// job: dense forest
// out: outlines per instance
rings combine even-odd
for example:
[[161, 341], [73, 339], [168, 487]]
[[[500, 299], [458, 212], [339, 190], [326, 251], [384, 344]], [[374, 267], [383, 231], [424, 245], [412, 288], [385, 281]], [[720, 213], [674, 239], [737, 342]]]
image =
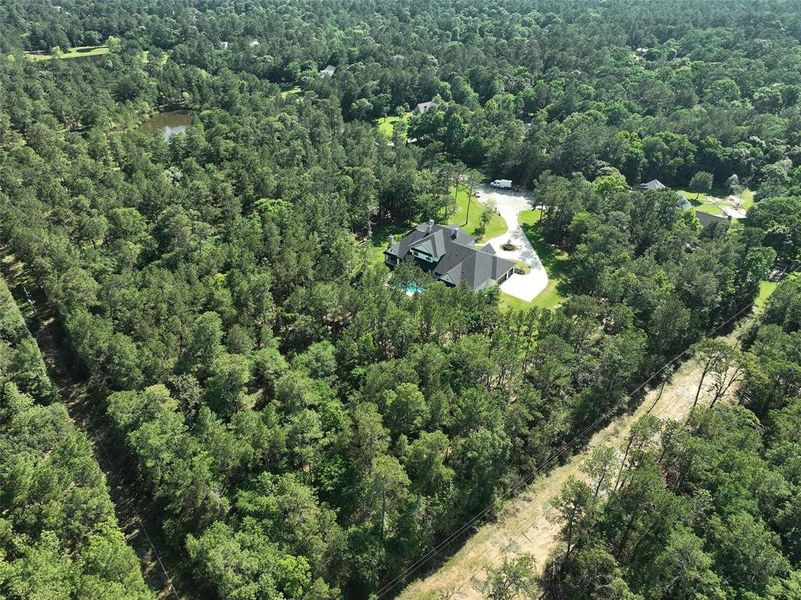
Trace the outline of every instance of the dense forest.
[[76, 430], [49, 379], [40, 353], [4, 281], [0, 277], [0, 483], [0, 595], [10, 599], [127, 598], [141, 600], [153, 598], [142, 578], [137, 559], [117, 527], [112, 504], [86, 435]]
[[[499, 502], [515, 483], [587, 429], [597, 427], [639, 402], [635, 392], [670, 359], [749, 310], [773, 261], [798, 259], [801, 248], [801, 14], [790, 2], [729, 0], [440, 1], [246, 0], [6, 0], [0, 7], [0, 235], [54, 310], [76, 376], [91, 380], [96, 411], [106, 416], [174, 556], [191, 598], [368, 598], [469, 519]], [[581, 565], [615, 574], [615, 588], [644, 597], [682, 597], [667, 586], [670, 556], [656, 551], [669, 538], [675, 555], [688, 547], [705, 560], [703, 596], [752, 598], [796, 583], [791, 468], [793, 395], [797, 396], [797, 363], [798, 295], [788, 286], [778, 295], [746, 345], [761, 370], [750, 371], [741, 407], [700, 408], [662, 449], [645, 443], [624, 484], [605, 497], [582, 531], [583, 542], [550, 582], [554, 597], [580, 597]], [[0, 352], [0, 423], [21, 462], [72, 452], [71, 463], [47, 463], [62, 482], [81, 476], [93, 499], [93, 515], [71, 514], [75, 500], [44, 490], [56, 516], [45, 524], [19, 507], [30, 492], [17, 491], [0, 454], [0, 597], [92, 597], [99, 584], [108, 598], [148, 597], [122, 539], [86, 438], [71, 425], [17, 317], [13, 317], [10, 359]], [[565, 302], [556, 309], [501, 310], [497, 288], [479, 292], [430, 283], [424, 293], [409, 298], [370, 257], [371, 233], [439, 217], [468, 169], [530, 187], [544, 208], [537, 228], [550, 246], [566, 253]], [[740, 223], [704, 228], [671, 190], [638, 192], [628, 186], [654, 177], [679, 188], [756, 189], [757, 203]], [[156, 111], [179, 107], [193, 111], [191, 128], [166, 140], [138, 127]], [[735, 545], [739, 535], [771, 552], [763, 579], [747, 581], [748, 551]], [[729, 450], [754, 463], [753, 470], [683, 468], [694, 454], [736, 462]], [[627, 505], [648, 492], [672, 511], [655, 525]], [[390, 143], [374, 120], [401, 115], [432, 99], [436, 109], [399, 120]], [[745, 478], [778, 488], [763, 498], [741, 489]], [[103, 45], [104, 55], [62, 58], [73, 47]], [[109, 571], [95, 559], [103, 543], [118, 560]], [[710, 556], [715, 543], [747, 558]], [[777, 422], [787, 430], [766, 435], [761, 424]], [[615, 538], [628, 517], [632, 531], [623, 541]], [[422, 276], [400, 268], [394, 278]]]
[[634, 429], [623, 456], [602, 448], [588, 465], [593, 478], [590, 484], [573, 481], [563, 491], [559, 505], [565, 547], [546, 569], [545, 597], [557, 599], [600, 598], [698, 598], [789, 599], [801, 597], [801, 449], [798, 442], [801, 431], [801, 329], [801, 282], [783, 283], [759, 321], [746, 334], [736, 359], [746, 365], [736, 404], [720, 403], [694, 410], [686, 426], [645, 419]]

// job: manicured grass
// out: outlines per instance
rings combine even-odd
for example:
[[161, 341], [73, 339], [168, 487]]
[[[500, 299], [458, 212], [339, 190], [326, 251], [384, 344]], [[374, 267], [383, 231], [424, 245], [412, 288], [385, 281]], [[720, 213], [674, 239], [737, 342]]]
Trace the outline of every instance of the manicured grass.
[[549, 309], [553, 309], [565, 300], [563, 293], [564, 284], [567, 278], [568, 254], [545, 242], [538, 224], [543, 212], [539, 209], [521, 212], [518, 217], [521, 227], [537, 253], [549, 277], [549, 282], [547, 286], [530, 304]]
[[[65, 59], [69, 59], [98, 56], [108, 54], [109, 50], [108, 45], [102, 45], [98, 46], [86, 46], [74, 48], [67, 52], [62, 53], [58, 58]], [[36, 61], [49, 60], [57, 57], [52, 54], [36, 55], [38, 54], [28, 54], [29, 58]]]
[[505, 310], [515, 309], [516, 310], [526, 310], [534, 306], [551, 310], [559, 306], [566, 298], [560, 293], [558, 289], [561, 279], [553, 278], [549, 276], [549, 282], [545, 289], [531, 302], [527, 302], [502, 292], [500, 295], [500, 307]]
[[765, 280], [760, 282], [759, 293], [755, 301], [755, 307], [758, 311], [763, 309], [772, 294], [778, 286], [778, 282], [774, 282]]
[[502, 310], [527, 310], [533, 306], [534, 302], [527, 302], [502, 292], [501, 291], [499, 305]]
[[411, 115], [411, 112], [407, 112], [402, 116], [388, 116], [377, 119], [377, 126], [380, 132], [388, 138], [391, 139], [393, 136], [395, 124], [400, 121], [407, 121]]
[[703, 193], [699, 195], [698, 193], [685, 190], [676, 189], [675, 191], [684, 195], [689, 201], [693, 205], [693, 209], [701, 212], [713, 215], [721, 216], [724, 214], [721, 208], [714, 203], [715, 197]]
[[[713, 190], [715, 195], [697, 193], [679, 189], [673, 191], [684, 194], [693, 206], [693, 209], [708, 214], [720, 216], [725, 214], [722, 209], [721, 204], [729, 205], [723, 200], [730, 194], [726, 194], [724, 190]], [[753, 205], [754, 199], [754, 192], [746, 187], [739, 195], [743, 202], [739, 209], [746, 211]]]
[[460, 188], [457, 194], [456, 203], [456, 210], [449, 216], [447, 220], [449, 224], [461, 226], [467, 233], [476, 237], [478, 241], [486, 241], [502, 235], [507, 231], [506, 221], [497, 213], [493, 214], [489, 222], [483, 235], [479, 236], [480, 218], [484, 206], [474, 197], [470, 203], [469, 212], [468, 216], [468, 190]]
[[[754, 304], [756, 310], [761, 311], [766, 305], [771, 296], [781, 282], [776, 282], [764, 280], [760, 282], [759, 293]], [[783, 281], [791, 281], [796, 279], [799, 277], [799, 273], [791, 273], [785, 277]]]
[[[494, 214], [488, 225], [483, 237], [479, 239], [476, 230], [479, 226], [479, 219], [483, 206], [473, 197], [470, 209], [469, 222], [466, 218], [467, 212], [467, 190], [461, 188], [457, 195], [457, 210], [448, 217], [447, 222], [461, 227], [471, 235], [477, 236], [477, 240], [487, 240], [502, 234], [507, 230], [505, 221], [498, 214]], [[368, 249], [368, 259], [370, 264], [383, 264], [383, 252], [387, 248], [389, 235], [392, 234], [399, 238], [407, 233], [413, 226], [408, 227], [380, 224], [373, 227], [373, 232], [370, 245]], [[439, 221], [444, 223], [444, 214]]]
[[[292, 95], [297, 95], [302, 92], [301, 88], [297, 85], [292, 85], [294, 86], [287, 87], [280, 92], [281, 98], [286, 98]], [[284, 87], [286, 86], [281, 86]]]
[[549, 277], [549, 282], [545, 289], [533, 300], [531, 304], [542, 308], [551, 310], [554, 309], [565, 301], [566, 297], [559, 292], [559, 287], [563, 280], [560, 278], [558, 279]]
[[721, 216], [725, 215], [721, 208], [712, 204], [697, 204], [691, 200], [691, 204], [692, 203], [696, 211], [712, 215]]
[[373, 227], [371, 242], [367, 252], [369, 265], [384, 264], [384, 252], [387, 248], [389, 235], [392, 234], [399, 238], [408, 232], [409, 228], [400, 227], [389, 225], [377, 225]]
[[741, 205], [741, 209], [745, 211], [749, 210], [753, 206], [754, 202], [754, 192], [747, 188], [741, 192], [740, 196], [743, 200], [743, 204]]

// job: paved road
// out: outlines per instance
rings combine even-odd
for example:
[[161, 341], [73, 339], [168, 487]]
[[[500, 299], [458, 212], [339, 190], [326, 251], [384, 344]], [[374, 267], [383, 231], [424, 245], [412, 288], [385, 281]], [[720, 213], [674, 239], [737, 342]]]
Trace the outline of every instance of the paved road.
[[[498, 212], [505, 221], [508, 229], [504, 234], [487, 242], [493, 247], [498, 256], [514, 261], [525, 261], [531, 269], [527, 275], [515, 274], [499, 286], [506, 293], [529, 303], [548, 286], [548, 276], [540, 259], [519, 224], [518, 217], [519, 213], [530, 210], [534, 207], [531, 194], [496, 189], [485, 185], [476, 192], [480, 203], [486, 203], [491, 200], [495, 202]], [[516, 246], [516, 250], [508, 251], [502, 250], [502, 245], [510, 240]]]

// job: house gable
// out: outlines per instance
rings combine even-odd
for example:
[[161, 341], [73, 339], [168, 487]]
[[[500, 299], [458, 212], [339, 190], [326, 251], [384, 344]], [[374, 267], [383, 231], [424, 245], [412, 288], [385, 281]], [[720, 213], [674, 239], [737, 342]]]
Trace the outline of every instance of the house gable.
[[391, 265], [397, 264], [410, 254], [416, 258], [420, 267], [431, 272], [433, 277], [449, 285], [457, 286], [464, 284], [474, 290], [483, 289], [510, 276], [515, 266], [513, 262], [496, 256], [489, 250], [475, 248], [475, 239], [457, 226], [443, 226], [430, 222], [418, 226], [398, 242], [393, 241], [385, 251], [386, 262]]

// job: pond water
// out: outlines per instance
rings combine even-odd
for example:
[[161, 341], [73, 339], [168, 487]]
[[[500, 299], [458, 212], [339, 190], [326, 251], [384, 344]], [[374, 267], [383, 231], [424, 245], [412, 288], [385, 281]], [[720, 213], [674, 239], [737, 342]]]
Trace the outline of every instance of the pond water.
[[188, 129], [192, 122], [192, 112], [185, 110], [175, 110], [157, 113], [141, 124], [140, 129], [150, 132], [160, 133], [165, 140], [169, 140], [173, 135], [184, 132]]

